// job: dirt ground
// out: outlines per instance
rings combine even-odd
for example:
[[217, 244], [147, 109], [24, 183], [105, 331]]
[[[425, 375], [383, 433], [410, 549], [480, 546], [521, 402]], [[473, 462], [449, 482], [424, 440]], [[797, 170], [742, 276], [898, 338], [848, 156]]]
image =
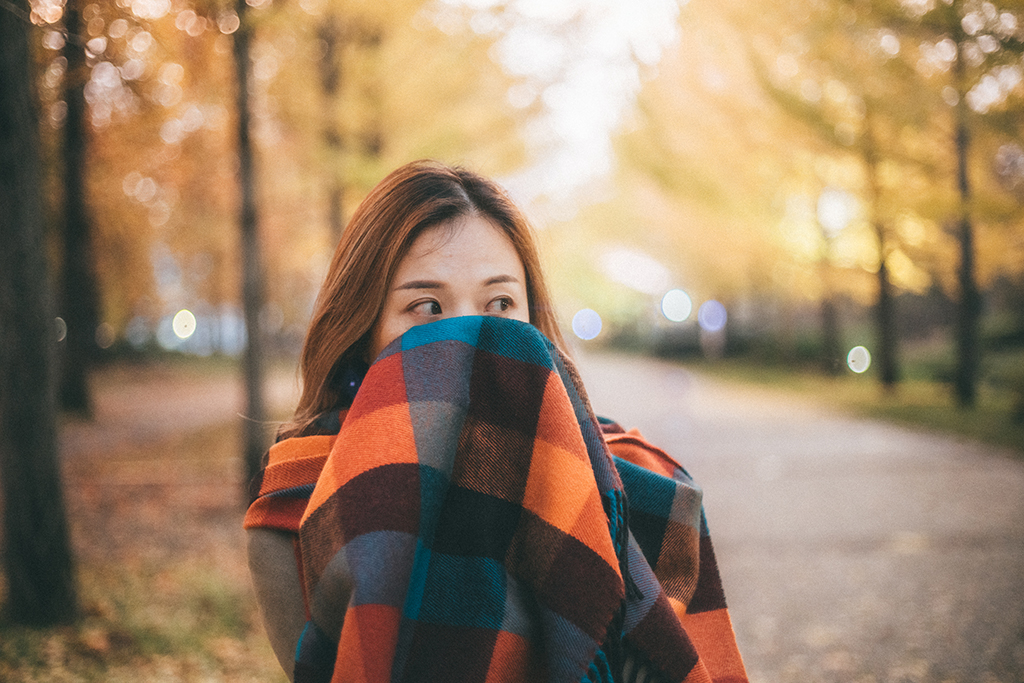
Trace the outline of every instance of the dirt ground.
[[[220, 548], [237, 546], [240, 538], [239, 523], [244, 510], [242, 472], [238, 441], [243, 415], [243, 394], [239, 376], [226, 368], [213, 369], [142, 365], [108, 367], [94, 380], [94, 415], [92, 420], [68, 419], [61, 427], [61, 451], [69, 512], [75, 531], [76, 550], [86, 558], [92, 553], [124, 553], [160, 556], [191, 552], [209, 556]], [[285, 371], [276, 371], [268, 380], [268, 400], [272, 413], [281, 415], [294, 400], [294, 379]], [[276, 423], [267, 422], [268, 444]]]
[[[244, 499], [239, 441], [243, 416], [240, 378], [229, 367], [201, 366], [120, 365], [103, 368], [93, 378], [95, 413], [92, 420], [66, 418], [61, 426], [61, 456], [66, 505], [77, 564], [83, 618], [76, 626], [39, 632], [15, 629], [0, 631], [0, 681], [201, 681], [205, 682], [286, 681], [264, 635], [252, 594], [244, 553]], [[295, 380], [290, 371], [275, 371], [268, 380], [268, 399], [273, 413], [283, 416], [294, 400]], [[268, 437], [275, 424], [267, 423]]]

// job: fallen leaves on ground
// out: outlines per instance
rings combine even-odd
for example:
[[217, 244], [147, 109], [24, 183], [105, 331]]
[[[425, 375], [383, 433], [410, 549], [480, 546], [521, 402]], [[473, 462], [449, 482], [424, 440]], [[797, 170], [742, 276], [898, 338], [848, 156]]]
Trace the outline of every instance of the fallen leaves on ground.
[[[62, 449], [65, 497], [77, 561], [82, 617], [74, 626], [37, 630], [0, 623], [0, 680], [15, 683], [99, 681], [217, 682], [286, 681], [264, 634], [252, 593], [244, 555], [243, 506], [237, 425], [229, 409], [222, 424], [210, 424], [209, 414], [192, 424], [174, 409], [176, 424], [148, 426], [143, 438], [124, 430], [125, 413], [119, 414], [114, 433], [94, 442], [102, 447]], [[228, 392], [234, 389], [219, 376], [205, 384], [193, 371], [187, 384], [164, 369], [133, 380], [164, 384], [163, 391], [139, 392], [169, 405], [189, 400], [189, 396], [173, 396], [174, 392]], [[102, 416], [88, 428], [94, 433], [103, 429]], [[138, 406], [153, 421], [154, 406]], [[117, 385], [99, 383], [104, 391], [117, 391]], [[120, 372], [119, 381], [134, 381]], [[63, 429], [63, 439], [75, 430]]]

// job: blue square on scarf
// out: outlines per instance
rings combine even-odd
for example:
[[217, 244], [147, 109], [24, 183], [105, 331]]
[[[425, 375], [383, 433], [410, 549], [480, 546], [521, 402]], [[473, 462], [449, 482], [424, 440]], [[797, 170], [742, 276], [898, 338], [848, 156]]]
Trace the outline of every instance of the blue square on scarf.
[[500, 629], [504, 620], [506, 593], [506, 573], [502, 565], [493, 559], [473, 556], [458, 556], [433, 551], [430, 560], [416, 621], [475, 628]]

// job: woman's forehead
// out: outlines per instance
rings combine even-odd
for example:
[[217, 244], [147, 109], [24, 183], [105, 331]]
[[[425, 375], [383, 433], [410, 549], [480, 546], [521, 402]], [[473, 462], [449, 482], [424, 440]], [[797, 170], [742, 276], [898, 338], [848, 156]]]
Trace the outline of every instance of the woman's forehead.
[[469, 268], [489, 266], [509, 268], [519, 271], [523, 271], [523, 264], [510, 238], [490, 220], [478, 215], [468, 215], [426, 229], [415, 239], [399, 265], [398, 273], [417, 267], [431, 267]]

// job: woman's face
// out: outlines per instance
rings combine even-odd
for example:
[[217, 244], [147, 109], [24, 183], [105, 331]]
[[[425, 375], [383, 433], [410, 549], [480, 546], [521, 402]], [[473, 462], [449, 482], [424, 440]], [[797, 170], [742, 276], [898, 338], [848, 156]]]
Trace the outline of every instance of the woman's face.
[[414, 326], [446, 318], [473, 315], [492, 315], [530, 322], [524, 268], [510, 239], [487, 219], [477, 215], [459, 217], [452, 223], [427, 229], [414, 240], [408, 252], [399, 264], [380, 315], [371, 332], [370, 363], [392, 341]]

